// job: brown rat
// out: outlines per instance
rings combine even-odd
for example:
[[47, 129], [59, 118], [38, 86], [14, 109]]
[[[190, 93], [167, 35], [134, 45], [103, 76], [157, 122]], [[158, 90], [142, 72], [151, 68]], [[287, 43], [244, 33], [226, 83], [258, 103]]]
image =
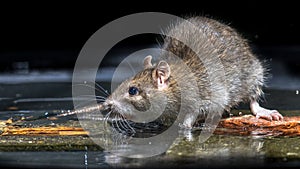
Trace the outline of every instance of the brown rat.
[[[257, 101], [263, 94], [262, 88], [265, 83], [266, 70], [258, 59], [252, 52], [246, 40], [241, 37], [235, 30], [230, 27], [215, 20], [203, 17], [193, 17], [186, 20], [189, 22], [176, 22], [171, 25], [166, 32], [162, 49], [169, 52], [162, 52], [157, 64], [151, 64], [152, 56], [147, 56], [144, 60], [144, 69], [133, 77], [123, 82], [107, 99], [99, 108], [109, 109], [114, 112], [129, 120], [135, 120], [136, 116], [141, 112], [146, 112], [151, 109], [150, 113], [155, 113], [160, 107], [164, 107], [163, 112], [159, 118], [162, 122], [168, 123], [174, 121], [177, 116], [181, 106], [185, 104], [184, 112], [185, 116], [183, 125], [188, 128], [192, 127], [197, 119], [209, 113], [221, 114], [242, 102], [250, 102], [250, 108], [253, 114], [260, 118], [264, 118], [268, 120], [283, 120], [282, 114], [275, 110], [270, 110], [260, 107]], [[182, 97], [182, 91], [189, 91], [191, 90], [197, 91], [187, 96]], [[188, 84], [194, 80], [195, 83]]]

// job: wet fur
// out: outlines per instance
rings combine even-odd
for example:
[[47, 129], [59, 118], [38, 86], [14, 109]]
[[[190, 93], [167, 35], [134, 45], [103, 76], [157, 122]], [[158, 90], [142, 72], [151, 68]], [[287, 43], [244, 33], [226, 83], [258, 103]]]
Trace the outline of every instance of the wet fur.
[[[199, 29], [195, 29], [187, 24], [180, 22], [173, 23], [165, 32], [166, 36], [164, 40], [163, 49], [172, 53], [179, 57], [192, 72], [187, 72], [181, 71], [184, 69], [178, 62], [174, 61], [174, 57], [167, 52], [163, 52], [159, 58], [169, 63], [171, 70], [171, 74], [166, 81], [168, 87], [162, 90], [158, 90], [157, 81], [157, 64], [145, 66], [145, 69], [120, 85], [113, 94], [109, 97], [107, 102], [110, 102], [113, 110], [121, 114], [126, 118], [130, 119], [139, 111], [145, 111], [149, 109], [151, 102], [151, 98], [156, 100], [156, 95], [161, 92], [167, 96], [167, 106], [162, 116], [157, 120], [165, 124], [171, 124], [176, 119], [180, 106], [187, 105], [185, 109], [187, 116], [185, 120], [193, 125], [195, 118], [201, 117], [210, 112], [221, 114], [242, 102], [247, 102], [258, 99], [263, 93], [261, 89], [264, 84], [264, 77], [265, 71], [261, 63], [252, 52], [248, 44], [235, 30], [228, 26], [212, 19], [201, 17], [195, 17], [187, 19]], [[189, 90], [194, 86], [187, 83], [193, 78], [195, 79], [199, 92], [188, 97], [181, 98], [182, 91]], [[128, 88], [135, 85], [139, 90], [138, 96], [128, 96]], [[180, 87], [179, 82], [185, 80], [187, 84]], [[179, 37], [185, 41], [185, 43], [173, 38], [171, 37]], [[208, 65], [204, 65], [202, 61], [203, 59]], [[225, 76], [217, 72], [224, 72]], [[221, 63], [216, 62], [220, 59]], [[218, 70], [212, 70], [212, 67]], [[209, 74], [209, 72], [216, 72]]]

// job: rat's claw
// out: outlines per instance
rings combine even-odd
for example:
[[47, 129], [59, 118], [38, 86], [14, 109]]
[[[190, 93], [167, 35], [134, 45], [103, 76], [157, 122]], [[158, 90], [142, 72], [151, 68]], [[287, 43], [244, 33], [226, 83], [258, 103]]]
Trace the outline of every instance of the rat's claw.
[[277, 121], [282, 121], [283, 120], [283, 116], [276, 110], [272, 110], [272, 114], [271, 112], [272, 119], [276, 120]]
[[253, 114], [256, 115], [257, 120], [258, 118], [262, 118], [270, 121], [274, 120], [277, 121], [281, 121], [283, 120], [283, 116], [276, 110], [270, 110], [262, 107], [255, 101], [253, 101], [250, 103], [250, 107]]
[[275, 121], [281, 121], [283, 120], [283, 116], [276, 110], [261, 109], [260, 111], [256, 112], [256, 118], [259, 119], [257, 118], [262, 118], [267, 120], [270, 121], [274, 120]]
[[279, 116], [274, 113], [272, 113], [271, 116], [273, 120], [278, 121], [279, 121]]
[[261, 119], [259, 118], [264, 119], [265, 119], [269, 121], [272, 121], [272, 116], [268, 114], [257, 113], [256, 118], [257, 119]]

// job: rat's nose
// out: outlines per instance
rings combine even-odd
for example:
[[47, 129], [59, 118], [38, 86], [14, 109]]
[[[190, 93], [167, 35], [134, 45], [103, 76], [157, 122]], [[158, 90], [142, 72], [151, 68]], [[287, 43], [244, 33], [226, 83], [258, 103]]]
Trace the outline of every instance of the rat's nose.
[[103, 104], [103, 108], [106, 110], [111, 108], [113, 104], [114, 103], [110, 100], [106, 100]]
[[108, 99], [105, 103], [108, 105], [106, 106], [112, 106], [113, 105], [113, 101], [109, 100]]

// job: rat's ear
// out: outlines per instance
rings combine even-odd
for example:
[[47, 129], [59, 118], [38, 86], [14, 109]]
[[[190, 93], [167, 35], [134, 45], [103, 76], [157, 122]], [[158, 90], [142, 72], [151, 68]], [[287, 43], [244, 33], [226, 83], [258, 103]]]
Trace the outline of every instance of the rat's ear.
[[144, 69], [151, 68], [152, 66], [151, 59], [152, 61], [152, 57], [153, 56], [149, 55], [145, 57], [143, 62], [144, 66]]
[[157, 84], [158, 89], [163, 89], [168, 87], [168, 80], [170, 76], [171, 72], [169, 64], [165, 61], [160, 61], [155, 69], [152, 74], [152, 76], [154, 80]]

